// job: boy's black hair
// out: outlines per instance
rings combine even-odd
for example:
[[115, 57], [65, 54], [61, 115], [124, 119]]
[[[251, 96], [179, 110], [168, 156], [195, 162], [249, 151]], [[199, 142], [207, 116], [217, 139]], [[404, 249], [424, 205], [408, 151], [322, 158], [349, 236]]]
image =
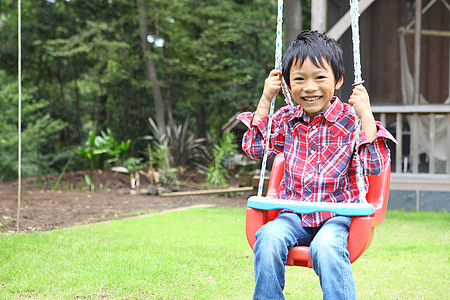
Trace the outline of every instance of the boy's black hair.
[[330, 65], [334, 74], [336, 83], [344, 74], [343, 52], [337, 44], [335, 40], [323, 34], [316, 31], [302, 31], [284, 53], [282, 65], [282, 73], [287, 85], [290, 87], [290, 69], [294, 63], [302, 65], [306, 58], [310, 59], [312, 63], [318, 67], [324, 68], [323, 60], [327, 61]]

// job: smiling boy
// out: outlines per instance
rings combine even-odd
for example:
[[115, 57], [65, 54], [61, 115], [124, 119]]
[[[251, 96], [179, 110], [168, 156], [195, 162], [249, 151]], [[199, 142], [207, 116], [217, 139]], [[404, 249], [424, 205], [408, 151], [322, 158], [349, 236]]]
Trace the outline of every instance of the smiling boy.
[[[263, 92], [255, 113], [243, 113], [237, 118], [249, 127], [242, 140], [242, 148], [252, 159], [263, 159], [270, 101], [280, 91], [283, 76], [294, 101], [299, 105], [282, 107], [274, 115], [269, 147], [269, 158], [283, 152], [285, 160], [285, 172], [279, 188], [281, 199], [314, 202], [359, 202], [359, 191], [357, 185], [355, 151], [358, 151], [365, 175], [378, 175], [390, 158], [390, 153], [384, 139], [394, 139], [373, 116], [367, 91], [362, 85], [355, 87], [347, 105], [333, 95], [342, 86], [344, 72], [342, 51], [333, 39], [315, 31], [303, 31], [290, 45], [283, 58], [283, 72], [272, 70], [265, 82]], [[257, 233], [254, 248], [254, 260], [255, 282], [254, 299], [283, 299], [285, 265], [289, 250], [295, 246], [309, 246], [315, 272], [319, 277], [324, 299], [356, 299], [356, 291], [347, 249], [347, 240], [351, 217], [337, 216], [329, 212], [321, 212], [310, 214], [299, 214], [289, 211], [281, 211], [277, 218], [261, 227]], [[359, 145], [355, 145], [355, 118], [352, 107], [361, 120], [362, 127]]]

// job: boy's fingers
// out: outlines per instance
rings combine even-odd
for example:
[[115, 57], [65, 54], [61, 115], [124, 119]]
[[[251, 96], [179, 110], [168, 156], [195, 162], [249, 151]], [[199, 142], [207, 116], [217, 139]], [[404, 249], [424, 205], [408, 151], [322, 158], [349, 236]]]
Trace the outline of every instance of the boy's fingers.
[[269, 75], [270, 77], [277, 76], [281, 76], [281, 72], [282, 71], [276, 70], [275, 69], [271, 71]]
[[368, 93], [367, 92], [366, 88], [362, 85], [358, 85], [353, 88], [354, 93], [355, 91], [359, 91], [364, 93]]

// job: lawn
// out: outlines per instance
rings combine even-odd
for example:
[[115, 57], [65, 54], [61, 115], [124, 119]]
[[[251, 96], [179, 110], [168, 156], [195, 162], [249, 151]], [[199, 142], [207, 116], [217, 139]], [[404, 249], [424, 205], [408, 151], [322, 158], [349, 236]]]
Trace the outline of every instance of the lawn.
[[[245, 210], [241, 208], [198, 208], [189, 210], [46, 232], [17, 235], [0, 235], [0, 299], [250, 299], [253, 287], [252, 254], [245, 237]], [[385, 220], [377, 229], [372, 245], [353, 265], [354, 275], [359, 299], [449, 299], [450, 250], [449, 243], [450, 213], [410, 212], [389, 211]], [[321, 299], [321, 292], [317, 277], [312, 269], [287, 267], [285, 295], [287, 299]]]

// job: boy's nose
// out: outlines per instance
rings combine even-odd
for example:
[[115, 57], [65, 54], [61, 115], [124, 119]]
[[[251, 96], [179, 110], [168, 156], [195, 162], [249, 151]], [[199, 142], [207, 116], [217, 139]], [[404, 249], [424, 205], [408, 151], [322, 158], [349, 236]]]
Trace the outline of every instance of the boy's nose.
[[304, 92], [312, 92], [316, 90], [317, 88], [317, 86], [313, 80], [307, 80], [305, 84], [304, 90], [306, 91]]

